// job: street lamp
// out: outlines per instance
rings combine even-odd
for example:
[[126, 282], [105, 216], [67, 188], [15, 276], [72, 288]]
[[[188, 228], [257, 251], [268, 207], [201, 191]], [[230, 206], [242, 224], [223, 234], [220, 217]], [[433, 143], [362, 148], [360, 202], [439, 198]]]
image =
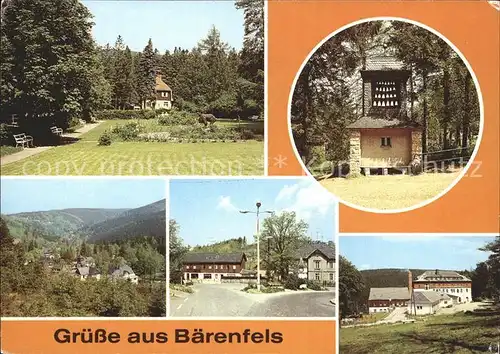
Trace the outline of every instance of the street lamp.
[[257, 202], [256, 205], [256, 211], [244, 210], [240, 210], [240, 213], [245, 214], [256, 214], [256, 225], [257, 247], [257, 290], [260, 291], [260, 236], [260, 224], [259, 217], [260, 213], [274, 214], [274, 211], [267, 210], [265, 211], [260, 211], [261, 203], [262, 202]]

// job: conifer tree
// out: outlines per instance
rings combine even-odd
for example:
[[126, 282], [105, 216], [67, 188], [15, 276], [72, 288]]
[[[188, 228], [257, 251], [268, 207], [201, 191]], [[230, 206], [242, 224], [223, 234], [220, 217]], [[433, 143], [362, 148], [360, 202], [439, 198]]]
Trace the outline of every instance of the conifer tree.
[[152, 100], [155, 86], [155, 82], [157, 70], [156, 65], [156, 57], [151, 38], [148, 42], [141, 55], [138, 68], [137, 77], [137, 93], [139, 97], [142, 107], [145, 108], [147, 100]]

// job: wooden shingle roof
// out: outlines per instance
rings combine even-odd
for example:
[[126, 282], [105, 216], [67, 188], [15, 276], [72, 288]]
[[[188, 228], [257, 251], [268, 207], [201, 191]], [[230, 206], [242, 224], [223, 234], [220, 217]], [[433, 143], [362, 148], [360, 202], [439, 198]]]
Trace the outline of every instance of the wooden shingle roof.
[[378, 71], [399, 70], [404, 70], [404, 63], [394, 57], [390, 56], [377, 56], [373, 57], [367, 58], [365, 70], [370, 71]]
[[356, 121], [352, 123], [347, 126], [348, 129], [366, 129], [389, 128], [404, 128], [421, 129], [421, 127], [418, 123], [410, 121], [406, 121], [398, 119], [390, 119], [381, 117], [373, 116], [365, 116], [360, 118]]
[[170, 87], [162, 80], [162, 76], [161, 75], [157, 75], [156, 78], [156, 83], [155, 90], [158, 91], [172, 91]]

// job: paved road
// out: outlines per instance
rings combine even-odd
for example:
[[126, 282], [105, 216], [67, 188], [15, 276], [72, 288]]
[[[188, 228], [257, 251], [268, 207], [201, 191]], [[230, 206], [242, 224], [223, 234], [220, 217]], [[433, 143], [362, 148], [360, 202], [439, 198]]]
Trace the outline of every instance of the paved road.
[[250, 294], [240, 291], [245, 285], [237, 284], [198, 284], [194, 286], [194, 294], [178, 293], [178, 297], [171, 298], [170, 307], [170, 315], [176, 317], [209, 317], [213, 316], [224, 317], [297, 317], [335, 317], [335, 306], [330, 302], [334, 297], [334, 292], [316, 292], [312, 291], [302, 292], [291, 292], [267, 294]]

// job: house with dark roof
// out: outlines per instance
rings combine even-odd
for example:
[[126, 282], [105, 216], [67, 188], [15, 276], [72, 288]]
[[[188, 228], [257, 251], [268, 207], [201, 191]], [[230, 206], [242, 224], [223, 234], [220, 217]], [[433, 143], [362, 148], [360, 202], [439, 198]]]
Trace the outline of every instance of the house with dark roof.
[[297, 252], [297, 259], [298, 261], [296, 271], [299, 277], [300, 278], [317, 281], [321, 283], [325, 286], [333, 286], [335, 282], [335, 276], [336, 272], [335, 263], [335, 248], [323, 242], [311, 242], [301, 247]]
[[247, 260], [246, 254], [241, 252], [235, 253], [198, 253], [190, 252], [183, 258], [183, 277], [185, 281], [208, 281], [221, 282], [223, 277], [229, 277], [227, 276], [237, 277], [242, 276], [242, 273], [245, 272], [245, 267]]
[[101, 278], [101, 273], [98, 269], [94, 267], [84, 266], [78, 266], [75, 271], [75, 275], [81, 279], [79, 280], [85, 280], [90, 278], [100, 280]]
[[127, 265], [120, 265], [122, 266], [112, 269], [111, 270], [109, 274], [110, 278], [113, 279], [118, 280], [116, 279], [126, 280], [136, 284], [138, 283], [139, 278], [135, 273], [131, 267]]
[[388, 287], [386, 288], [371, 288], [370, 290], [368, 302], [369, 313], [383, 312], [387, 312], [391, 311], [397, 307], [404, 307], [408, 306], [411, 297], [409, 287]]
[[439, 293], [448, 295], [450, 297], [457, 303], [467, 303], [472, 301], [472, 280], [463, 275], [462, 275], [455, 271], [437, 270], [427, 271], [412, 280], [413, 288], [415, 292], [428, 290]]
[[362, 103], [361, 116], [347, 127], [350, 133], [350, 152], [349, 163], [351, 173], [363, 173], [368, 176], [372, 171], [380, 171], [386, 175], [390, 169], [397, 169], [404, 173], [410, 172], [410, 166], [420, 164], [422, 151], [422, 127], [416, 123], [408, 112], [408, 86], [411, 73], [402, 62], [393, 57], [387, 56], [374, 56], [367, 58], [365, 68], [360, 73], [362, 80]]
[[172, 90], [163, 80], [162, 75], [158, 74], [155, 79], [154, 100], [146, 100], [146, 109], [172, 109]]

